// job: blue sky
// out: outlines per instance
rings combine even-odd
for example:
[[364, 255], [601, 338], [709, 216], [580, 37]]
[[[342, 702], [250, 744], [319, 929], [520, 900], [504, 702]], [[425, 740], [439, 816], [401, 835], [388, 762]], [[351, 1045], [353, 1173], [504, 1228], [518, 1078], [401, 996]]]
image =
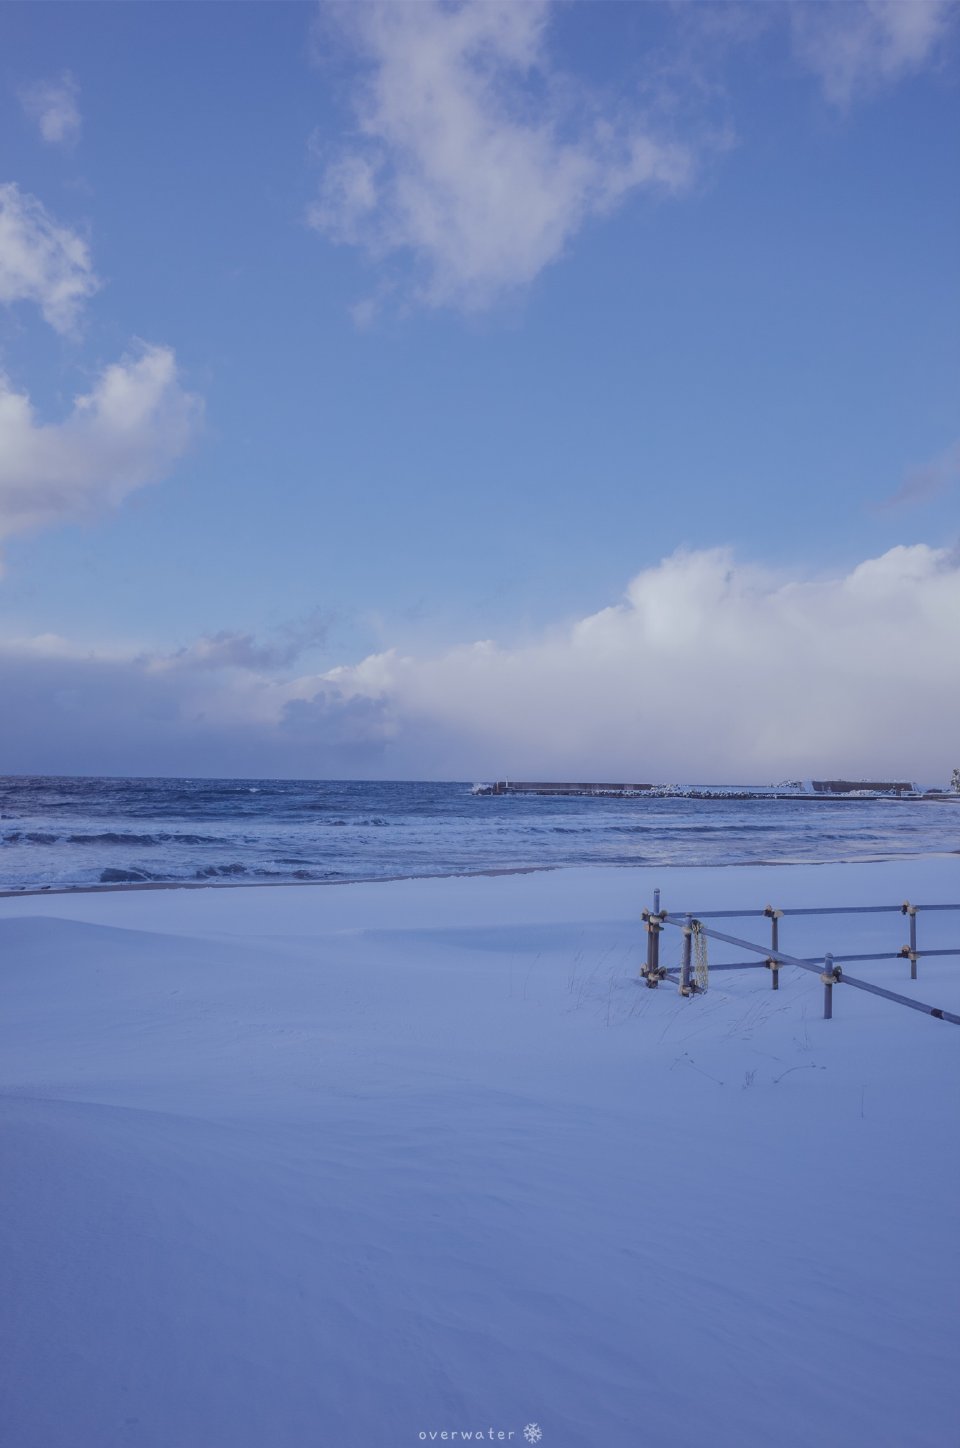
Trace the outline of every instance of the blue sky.
[[[765, 775], [868, 766], [937, 774], [955, 763], [942, 713], [957, 703], [936, 665], [956, 632], [958, 428], [957, 8], [940, 0], [817, 5], [512, 4], [6, 5], [0, 9], [0, 356], [8, 407], [0, 397], [1, 662], [11, 703], [2, 743], [10, 771], [467, 776], [540, 770], [697, 773]], [[781, 703], [767, 734], [731, 697], [762, 673], [761, 651], [803, 663], [802, 699], [832, 690], [832, 729]], [[724, 727], [678, 736], [634, 680], [656, 671], [669, 699], [715, 668]], [[918, 718], [877, 722], [898, 646], [912, 654]], [[862, 603], [862, 568], [884, 601]]]

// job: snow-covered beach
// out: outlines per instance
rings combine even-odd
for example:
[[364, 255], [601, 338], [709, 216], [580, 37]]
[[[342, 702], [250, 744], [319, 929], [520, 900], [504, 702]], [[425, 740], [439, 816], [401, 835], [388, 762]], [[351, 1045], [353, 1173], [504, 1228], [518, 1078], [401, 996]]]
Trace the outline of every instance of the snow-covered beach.
[[[603, 1445], [947, 1448], [960, 1413], [954, 1358], [958, 1291], [956, 1118], [960, 1030], [842, 986], [825, 1023], [818, 977], [785, 968], [776, 994], [764, 969], [715, 975], [702, 999], [637, 984], [644, 943], [639, 914], [659, 885], [671, 910], [950, 901], [960, 898], [955, 855], [865, 864], [660, 870], [576, 868], [522, 875], [271, 889], [125, 891], [2, 899], [4, 1183], [0, 1216], [4, 1255], [2, 1417], [14, 1448], [302, 1448], [391, 1448], [433, 1441], [523, 1441], [534, 1424], [547, 1448]], [[787, 952], [898, 949], [907, 938], [900, 915], [786, 919], [780, 941]], [[930, 958], [912, 984], [905, 961], [861, 966], [859, 974], [946, 1009], [960, 1009], [960, 959]], [[921, 916], [921, 947], [960, 945], [960, 916]], [[663, 946], [668, 965], [680, 954], [675, 933]]]

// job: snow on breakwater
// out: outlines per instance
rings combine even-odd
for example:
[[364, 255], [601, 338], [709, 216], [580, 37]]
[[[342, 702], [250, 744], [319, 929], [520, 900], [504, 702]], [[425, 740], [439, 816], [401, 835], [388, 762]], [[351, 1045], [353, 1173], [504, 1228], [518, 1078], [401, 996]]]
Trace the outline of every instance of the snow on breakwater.
[[960, 811], [924, 800], [730, 797], [648, 796], [477, 796], [468, 783], [74, 778], [0, 778], [0, 889], [147, 883], [329, 881], [590, 864], [670, 866], [857, 859], [960, 850]]

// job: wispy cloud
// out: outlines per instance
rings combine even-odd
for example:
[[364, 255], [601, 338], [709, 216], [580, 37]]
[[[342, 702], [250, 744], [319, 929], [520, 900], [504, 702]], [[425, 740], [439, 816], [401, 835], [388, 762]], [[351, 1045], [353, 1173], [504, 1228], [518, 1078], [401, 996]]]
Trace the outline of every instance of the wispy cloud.
[[367, 68], [354, 94], [355, 141], [327, 157], [321, 192], [308, 214], [311, 225], [334, 240], [360, 246], [379, 259], [398, 253], [412, 257], [417, 268], [416, 299], [428, 305], [473, 309], [486, 306], [511, 289], [527, 284], [560, 256], [587, 219], [612, 211], [628, 194], [645, 185], [675, 192], [689, 183], [693, 162], [688, 147], [654, 132], [641, 115], [622, 105], [601, 107], [586, 89], [554, 69], [545, 40], [549, 7], [544, 0], [464, 0], [456, 6], [425, 0], [418, 4], [372, 3], [324, 8], [339, 43], [351, 45]]
[[954, 0], [835, 0], [831, 3], [807, 3], [788, 6], [796, 56], [801, 62], [818, 76], [827, 100], [841, 108], [884, 85], [915, 73], [933, 60], [958, 11]]
[[37, 198], [21, 191], [16, 183], [0, 183], [0, 303], [30, 302], [38, 306], [45, 320], [61, 334], [74, 330], [82, 304], [99, 288], [87, 243], [81, 236], [56, 221]]
[[931, 501], [947, 492], [960, 481], [960, 440], [931, 461], [908, 470], [900, 487], [891, 495], [879, 504], [880, 508], [905, 507]]
[[207, 670], [234, 669], [266, 673], [288, 668], [308, 650], [323, 646], [329, 637], [332, 615], [316, 608], [302, 619], [280, 625], [270, 631], [267, 639], [257, 638], [253, 633], [226, 630], [204, 636], [190, 644], [165, 655], [151, 655], [148, 660], [149, 668], [156, 670]]
[[17, 719], [0, 724], [0, 743], [12, 768], [101, 770], [109, 759], [132, 772], [151, 770], [458, 778], [502, 776], [619, 777], [630, 779], [771, 780], [833, 771], [855, 778], [889, 772], [944, 779], [955, 762], [955, 722], [960, 712], [960, 677], [951, 665], [960, 606], [960, 557], [919, 544], [866, 560], [839, 578], [778, 577], [738, 562], [725, 550], [679, 553], [636, 575], [618, 603], [520, 646], [483, 641], [420, 657], [389, 651], [318, 674], [291, 677], [247, 635], [222, 635], [195, 648], [210, 667], [194, 667], [181, 655], [84, 651], [49, 637], [0, 646], [0, 687], [18, 688], [25, 704]]
[[79, 86], [70, 72], [66, 71], [56, 80], [40, 80], [24, 87], [19, 92], [21, 103], [26, 114], [37, 126], [44, 141], [50, 144], [70, 147], [78, 140], [81, 127], [81, 117], [78, 105]]
[[39, 422], [28, 394], [15, 391], [8, 381], [0, 376], [0, 537], [91, 516], [120, 502], [129, 492], [161, 476], [191, 442], [200, 420], [201, 402], [181, 386], [172, 349], [143, 345], [137, 353], [105, 368], [89, 393], [77, 397], [68, 418], [56, 423]]

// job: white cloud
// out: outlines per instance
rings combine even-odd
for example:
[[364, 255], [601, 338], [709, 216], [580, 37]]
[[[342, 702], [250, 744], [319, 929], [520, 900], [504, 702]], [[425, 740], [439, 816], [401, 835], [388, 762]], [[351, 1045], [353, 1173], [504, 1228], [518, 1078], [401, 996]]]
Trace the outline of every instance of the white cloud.
[[795, 49], [799, 60], [819, 77], [826, 99], [841, 107], [883, 85], [907, 77], [931, 61], [950, 27], [956, 10], [953, 0], [846, 0], [842, 3], [793, 5], [790, 10]]
[[159, 477], [187, 447], [200, 421], [201, 401], [184, 390], [179, 381], [174, 353], [166, 347], [142, 346], [139, 352], [105, 368], [89, 393], [77, 397], [67, 419], [47, 425], [38, 420], [29, 397], [0, 376], [0, 537], [88, 516], [119, 503], [129, 492]]
[[[0, 725], [0, 741], [11, 768], [98, 772], [112, 759], [116, 770], [456, 778], [556, 777], [759, 782], [821, 774], [945, 779], [956, 762], [956, 721], [960, 714], [960, 676], [955, 666], [956, 619], [960, 616], [960, 557], [918, 544], [894, 549], [835, 578], [787, 579], [738, 563], [724, 550], [677, 554], [635, 576], [620, 602], [520, 647], [483, 641], [416, 658], [390, 651], [319, 674], [290, 678], [246, 636], [226, 635], [179, 655], [87, 654], [51, 638], [0, 647], [0, 681], [25, 702], [16, 719]], [[58, 701], [66, 688], [71, 698], [69, 721]]]
[[320, 197], [309, 212], [310, 224], [336, 241], [360, 245], [379, 258], [395, 252], [411, 254], [421, 271], [417, 299], [434, 306], [483, 307], [507, 290], [528, 283], [560, 255], [587, 219], [611, 210], [630, 192], [645, 185], [676, 191], [689, 181], [693, 164], [687, 147], [654, 135], [637, 114], [602, 115], [586, 92], [551, 68], [544, 39], [549, 6], [542, 0], [465, 0], [454, 6], [427, 0], [418, 4], [373, 3], [335, 8], [339, 28], [369, 65], [368, 77], [355, 94], [357, 141], [327, 161]]
[[32, 302], [39, 307], [46, 321], [59, 332], [68, 333], [74, 328], [81, 305], [99, 286], [86, 242], [76, 233], [57, 223], [37, 198], [22, 192], [15, 183], [0, 184], [0, 303]]
[[81, 118], [77, 101], [79, 90], [76, 80], [69, 72], [64, 72], [58, 80], [41, 80], [21, 89], [20, 94], [21, 103], [27, 116], [37, 125], [43, 140], [51, 144], [71, 146], [80, 134]]

